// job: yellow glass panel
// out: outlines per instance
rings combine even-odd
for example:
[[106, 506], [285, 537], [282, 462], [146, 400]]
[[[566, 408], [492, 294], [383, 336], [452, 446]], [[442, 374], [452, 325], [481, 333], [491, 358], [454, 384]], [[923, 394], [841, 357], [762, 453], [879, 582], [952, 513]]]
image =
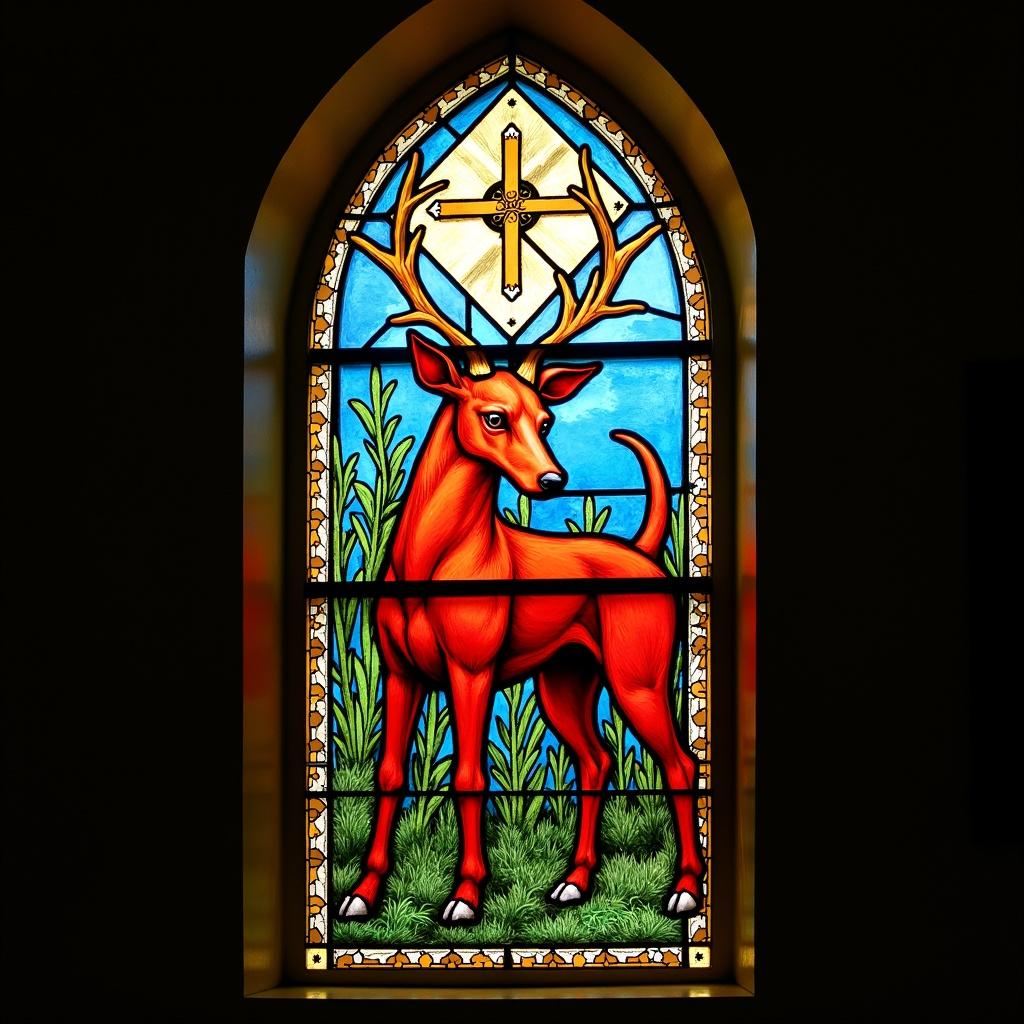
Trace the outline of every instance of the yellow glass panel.
[[[410, 221], [413, 230], [421, 224], [427, 228], [423, 245], [511, 338], [557, 289], [551, 262], [568, 272], [574, 270], [598, 243], [588, 214], [536, 211], [532, 225], [518, 233], [521, 258], [521, 291], [511, 299], [504, 293], [503, 234], [489, 226], [481, 215], [455, 219], [437, 215], [438, 204], [483, 200], [494, 186], [511, 175], [506, 154], [506, 130], [511, 123], [520, 134], [520, 181], [528, 183], [540, 199], [566, 198], [569, 185], [581, 185], [578, 150], [564, 140], [522, 94], [514, 90], [499, 97], [489, 112], [428, 176], [424, 185], [447, 179], [449, 186], [437, 194], [437, 201], [417, 210]], [[612, 221], [617, 221], [626, 211], [625, 199], [600, 172], [595, 171], [598, 188]]]

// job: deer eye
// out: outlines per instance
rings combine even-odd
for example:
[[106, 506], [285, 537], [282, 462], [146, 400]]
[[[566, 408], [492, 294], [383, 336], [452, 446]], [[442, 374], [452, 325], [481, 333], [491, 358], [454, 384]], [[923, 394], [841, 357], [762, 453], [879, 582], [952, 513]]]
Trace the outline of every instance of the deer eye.
[[541, 423], [538, 431], [541, 437], [545, 436], [549, 433], [553, 421], [551, 419], [547, 419]]
[[496, 430], [502, 430], [507, 429], [508, 424], [504, 414], [496, 411], [482, 413], [485, 424], [489, 429]]

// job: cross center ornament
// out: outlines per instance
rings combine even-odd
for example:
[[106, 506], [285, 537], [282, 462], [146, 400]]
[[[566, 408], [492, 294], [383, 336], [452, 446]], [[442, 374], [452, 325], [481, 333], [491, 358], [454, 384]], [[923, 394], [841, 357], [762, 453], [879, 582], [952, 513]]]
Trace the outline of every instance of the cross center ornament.
[[540, 197], [530, 183], [522, 180], [521, 168], [522, 150], [522, 132], [511, 122], [503, 131], [501, 181], [489, 188], [483, 199], [436, 200], [426, 211], [436, 220], [483, 218], [491, 228], [500, 232], [502, 237], [502, 292], [508, 301], [515, 301], [522, 292], [522, 235], [541, 215], [558, 214], [581, 214], [585, 212], [583, 204], [570, 196]]

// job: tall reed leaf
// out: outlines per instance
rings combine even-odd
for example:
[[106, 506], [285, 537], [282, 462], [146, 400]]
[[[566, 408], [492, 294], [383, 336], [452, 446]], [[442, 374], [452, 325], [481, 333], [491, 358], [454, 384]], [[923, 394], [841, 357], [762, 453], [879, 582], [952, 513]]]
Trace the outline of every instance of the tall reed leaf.
[[549, 797], [549, 803], [554, 819], [559, 826], [569, 819], [572, 807], [572, 802], [569, 795], [570, 787], [568, 775], [572, 762], [563, 744], [559, 743], [556, 751], [554, 747], [549, 747], [547, 753], [548, 768], [551, 778], [551, 789], [558, 791], [559, 795]]
[[596, 505], [593, 497], [588, 495], [583, 498], [583, 521], [582, 525], [571, 519], [565, 519], [566, 526], [570, 533], [602, 533], [607, 525], [612, 510], [610, 506], [605, 506], [600, 512], [595, 514]]
[[[337, 644], [338, 660], [332, 658], [331, 675], [341, 697], [332, 704], [335, 724], [333, 739], [337, 765], [354, 765], [368, 758], [364, 725], [365, 713], [364, 704], [354, 686], [353, 652], [351, 646], [358, 608], [356, 600], [336, 599], [332, 603], [335, 639]], [[338, 436], [332, 437], [332, 512], [331, 527], [332, 579], [337, 582], [345, 579], [356, 541], [355, 532], [343, 528], [344, 513], [353, 503], [359, 453], [353, 453], [343, 462]]]
[[[430, 693], [420, 727], [415, 738], [411, 775], [413, 790], [432, 791], [449, 788], [444, 781], [452, 763], [452, 755], [440, 756], [449, 728], [450, 717], [447, 706], [440, 707], [440, 693], [435, 690]], [[422, 793], [414, 798], [411, 813], [418, 828], [424, 828], [436, 814], [445, 798], [439, 795], [427, 795]]]
[[[669, 535], [662, 552], [662, 560], [669, 574], [676, 577], [686, 576], [684, 525], [684, 513], [674, 507], [671, 511]], [[684, 677], [684, 644], [680, 643], [677, 649], [672, 678], [673, 686], [674, 708], [677, 723], [685, 729], [685, 701], [686, 681]], [[688, 598], [683, 597], [680, 602], [682, 614], [683, 632], [684, 638], [686, 631]]]
[[[403, 464], [416, 439], [410, 435], [397, 442], [393, 441], [402, 417], [388, 414], [388, 408], [398, 383], [395, 379], [383, 384], [379, 367], [372, 367], [369, 377], [369, 405], [357, 398], [348, 402], [367, 434], [362, 445], [372, 464], [372, 473], [362, 480], [357, 473], [358, 453], [353, 454], [342, 464], [336, 438], [333, 452], [335, 495], [332, 535], [335, 582], [345, 578], [357, 543], [363, 562], [352, 578], [357, 581], [378, 579], [401, 504], [400, 495], [405, 476]], [[332, 675], [342, 696], [334, 705], [336, 749], [342, 762], [357, 764], [371, 759], [380, 739], [381, 713], [381, 665], [379, 651], [373, 636], [372, 601], [365, 598], [334, 601], [335, 635], [338, 644], [340, 665], [332, 668]], [[343, 529], [343, 514], [354, 501], [359, 505], [348, 517], [350, 529]], [[358, 650], [354, 642], [358, 623]]]
[[520, 495], [516, 512], [506, 507], [503, 511], [505, 518], [514, 525], [518, 525], [525, 528], [529, 527], [531, 518], [531, 499], [526, 495]]
[[[662, 787], [662, 778], [660, 770], [656, 765], [652, 756], [646, 748], [642, 748], [641, 760], [635, 767], [635, 779], [637, 788], [641, 790], [656, 790]], [[638, 799], [641, 807], [647, 815], [655, 815], [663, 797], [653, 795], [641, 795]]]
[[488, 740], [488, 749], [492, 762], [492, 775], [498, 786], [510, 795], [496, 796], [495, 805], [500, 819], [507, 824], [532, 830], [535, 826], [545, 799], [538, 791], [542, 791], [547, 771], [540, 763], [542, 742], [546, 727], [537, 710], [536, 697], [532, 690], [526, 697], [526, 683], [519, 682], [504, 692], [509, 714], [506, 720], [496, 716], [496, 725], [501, 744]]

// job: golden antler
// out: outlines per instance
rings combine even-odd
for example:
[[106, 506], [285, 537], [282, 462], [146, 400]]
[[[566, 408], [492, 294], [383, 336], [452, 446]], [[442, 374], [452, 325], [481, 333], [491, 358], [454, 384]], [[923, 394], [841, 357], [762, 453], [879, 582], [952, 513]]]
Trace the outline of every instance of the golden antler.
[[411, 157], [410, 164], [400, 187], [394, 214], [393, 251], [389, 251], [365, 237], [350, 235], [352, 244], [374, 261], [392, 278], [412, 307], [409, 312], [391, 316], [388, 321], [391, 325], [422, 324], [432, 327], [445, 337], [452, 345], [472, 349], [468, 356], [470, 375], [488, 375], [492, 368], [487, 358], [473, 339], [464, 333], [438, 310], [426, 293], [416, 272], [416, 261], [426, 228], [421, 224], [414, 232], [409, 232], [410, 219], [415, 209], [434, 194], [448, 187], [448, 181], [439, 181], [414, 194], [413, 189], [419, 173], [421, 154], [417, 150]]
[[[584, 144], [580, 151], [580, 170], [584, 188], [570, 184], [567, 191], [584, 206], [592, 221], [600, 243], [600, 262], [591, 275], [581, 300], [576, 300], [569, 277], [561, 270], [555, 274], [562, 298], [561, 316], [554, 329], [537, 344], [543, 346], [564, 343], [601, 319], [646, 312], [648, 307], [642, 301], [612, 302], [611, 298], [629, 265], [661, 230], [661, 224], [654, 224], [622, 247], [617, 247], [614, 228], [600, 198], [590, 163], [590, 148]], [[533, 383], [543, 355], [542, 349], [535, 349], [528, 353], [516, 371], [520, 377]]]

